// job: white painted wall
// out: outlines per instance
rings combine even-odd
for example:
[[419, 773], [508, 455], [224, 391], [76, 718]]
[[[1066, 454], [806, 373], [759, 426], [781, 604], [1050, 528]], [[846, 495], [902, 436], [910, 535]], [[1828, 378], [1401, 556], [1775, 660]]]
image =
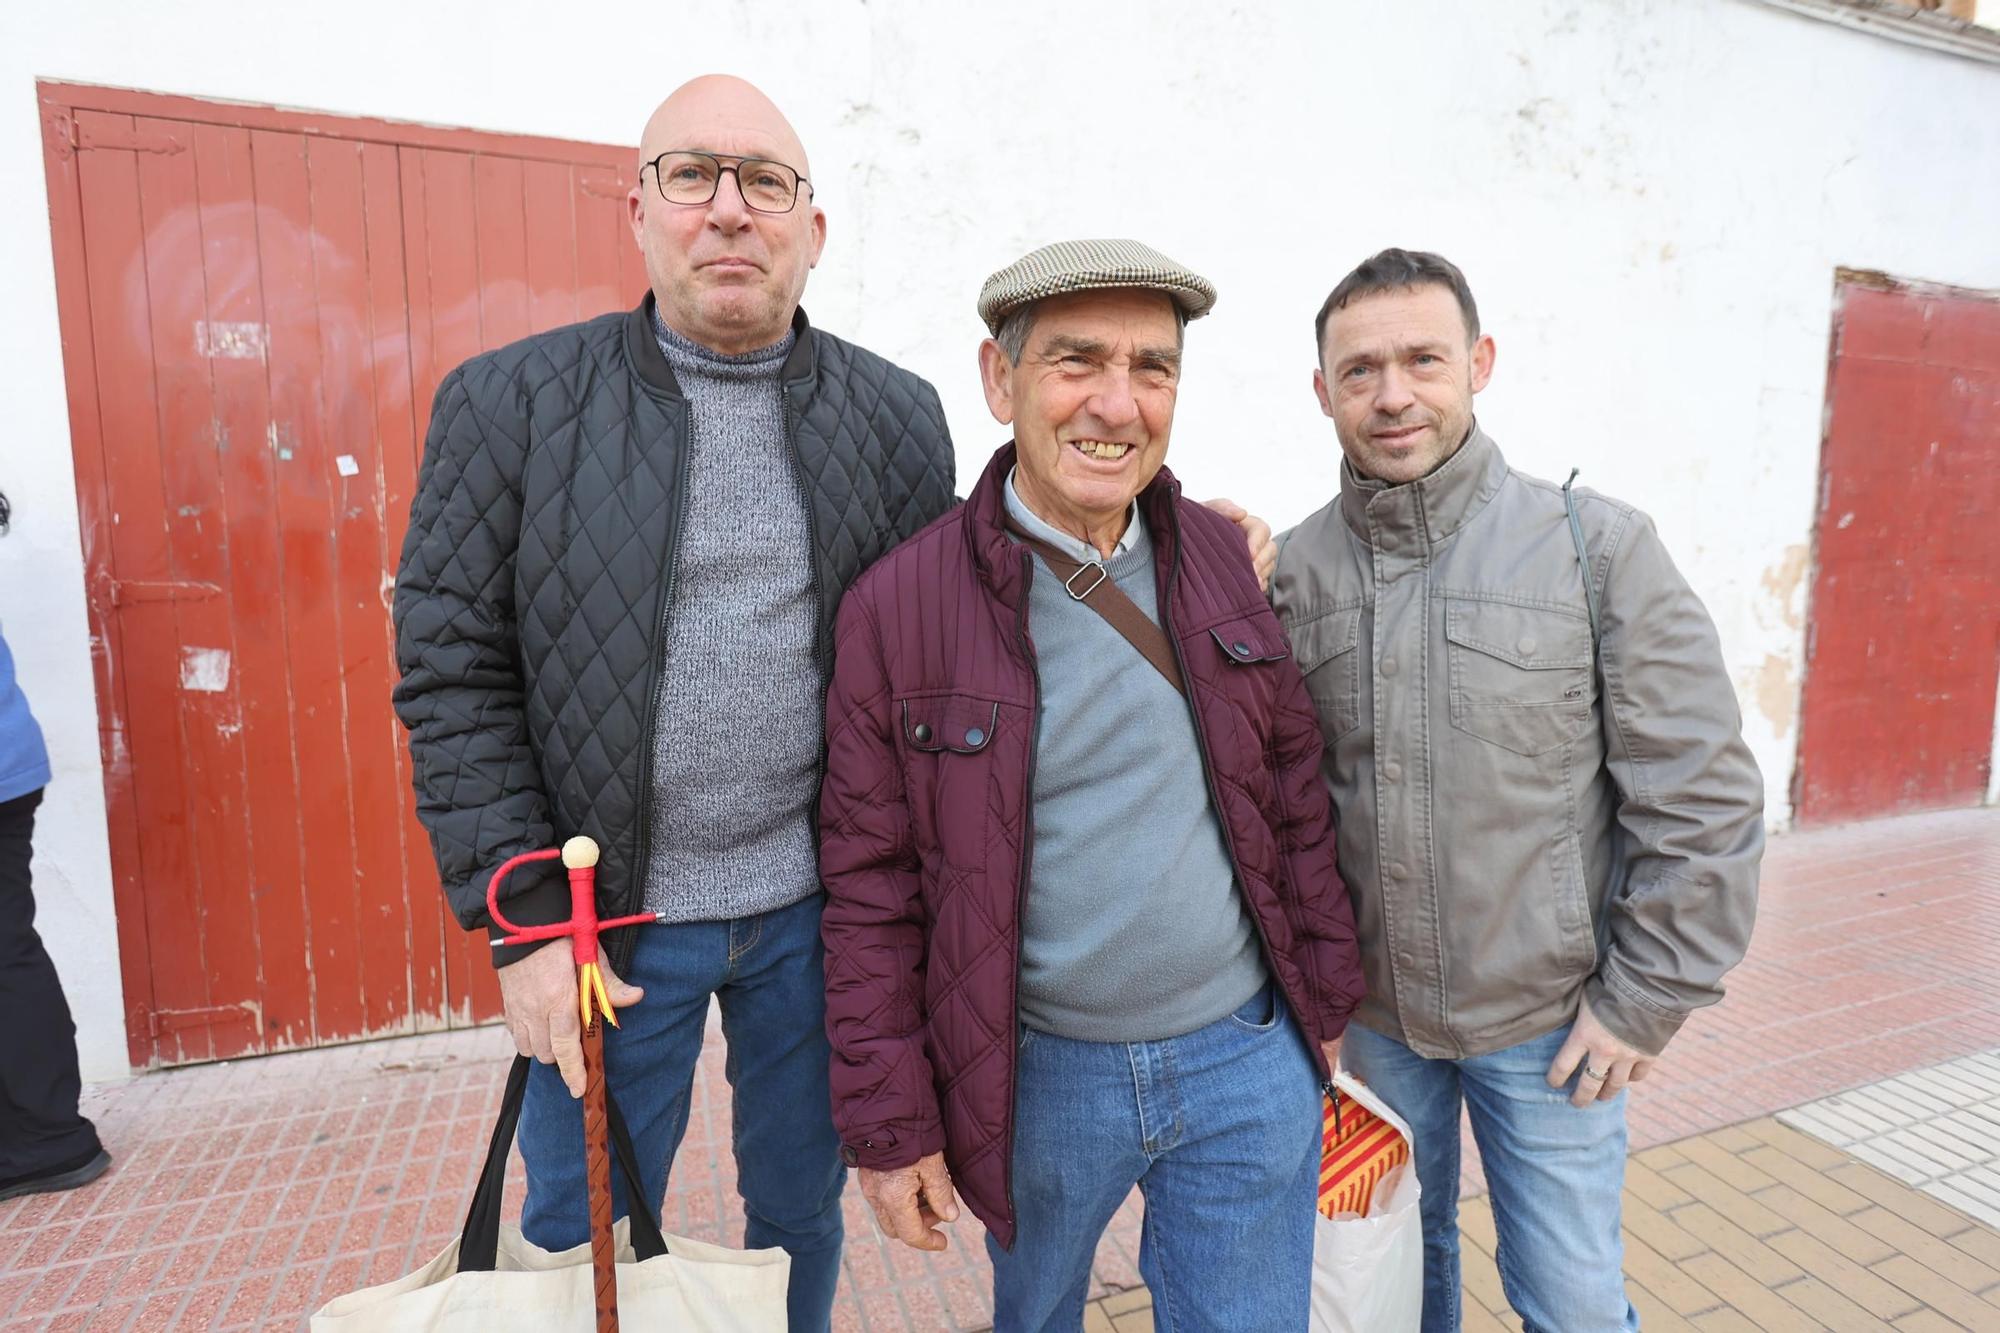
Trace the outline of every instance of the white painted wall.
[[125, 1069], [91, 674], [33, 79], [38, 76], [489, 129], [630, 143], [658, 96], [692, 73], [723, 68], [756, 79], [786, 106], [809, 145], [832, 234], [806, 300], [816, 320], [922, 372], [941, 387], [968, 477], [1000, 438], [976, 392], [974, 295], [983, 276], [1034, 245], [1064, 236], [1136, 235], [1210, 275], [1222, 292], [1216, 315], [1194, 327], [1173, 462], [1197, 494], [1229, 493], [1288, 525], [1332, 495], [1338, 447], [1310, 394], [1310, 320], [1325, 292], [1352, 263], [1387, 243], [1442, 250], [1468, 271], [1501, 354], [1481, 419], [1521, 467], [1549, 477], [1581, 464], [1586, 483], [1646, 506], [1718, 621], [1777, 821], [1787, 819], [1834, 268], [1839, 264], [1966, 286], [2000, 289], [2000, 68], [1896, 45], [1740, 0], [1541, 0], [1535, 3], [1040, 3], [963, 6], [932, 0], [718, 0], [698, 5], [620, 0], [566, 7], [512, 0], [277, 5], [236, 0], [83, 0], [70, 6], [6, 6], [0, 35], [0, 398], [5, 404], [0, 482], [17, 504], [16, 534], [0, 545], [0, 608], [58, 768], [37, 846], [43, 922], [77, 1012], [86, 1071], [96, 1077]]

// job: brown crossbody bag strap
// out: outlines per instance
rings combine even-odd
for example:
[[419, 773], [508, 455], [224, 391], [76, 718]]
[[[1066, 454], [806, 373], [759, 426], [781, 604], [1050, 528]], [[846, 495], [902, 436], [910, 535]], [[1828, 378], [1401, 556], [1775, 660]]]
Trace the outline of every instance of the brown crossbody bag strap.
[[1006, 523], [1007, 530], [1047, 563], [1072, 598], [1087, 605], [1132, 645], [1184, 698], [1188, 693], [1166, 633], [1120, 589], [1100, 562], [1082, 563], [1043, 540], [1028, 533], [1010, 518]]

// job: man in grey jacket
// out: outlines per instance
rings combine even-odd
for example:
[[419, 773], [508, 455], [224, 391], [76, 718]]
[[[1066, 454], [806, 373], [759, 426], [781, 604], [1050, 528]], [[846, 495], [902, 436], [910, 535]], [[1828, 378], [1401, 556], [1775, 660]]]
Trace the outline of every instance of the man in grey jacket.
[[1747, 747], [1711, 617], [1674, 566], [1650, 519], [1626, 503], [1515, 473], [1473, 418], [1473, 396], [1489, 382], [1495, 356], [1462, 273], [1441, 256], [1387, 249], [1337, 285], [1318, 314], [1316, 392], [1345, 452], [1338, 498], [1283, 537], [1271, 595], [1305, 672], [1327, 746], [1323, 771], [1333, 796], [1369, 990], [1349, 1030], [1344, 1061], [1411, 1124], [1423, 1195], [1426, 1333], [1459, 1327], [1457, 1227], [1460, 1105], [1467, 1106], [1493, 1197], [1505, 1292], [1528, 1328], [1584, 1333], [1638, 1326], [1623, 1289], [1619, 1210], [1626, 1145], [1624, 1102], [1692, 1009], [1714, 1002], [1749, 942], [1763, 839], [1761, 778]]

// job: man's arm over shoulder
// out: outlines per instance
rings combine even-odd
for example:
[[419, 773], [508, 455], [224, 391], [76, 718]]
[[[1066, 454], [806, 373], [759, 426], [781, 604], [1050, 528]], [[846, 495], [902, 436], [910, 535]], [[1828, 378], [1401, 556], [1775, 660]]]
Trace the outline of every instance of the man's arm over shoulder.
[[827, 760], [820, 807], [821, 877], [828, 895], [822, 918], [833, 1116], [838, 1133], [860, 1167], [885, 1170], [909, 1165], [944, 1148], [943, 1128], [924, 1042], [925, 1017], [921, 985], [927, 949], [915, 834], [895, 741], [891, 689], [879, 631], [866, 594], [879, 580], [868, 574], [843, 600], [836, 622], [834, 669], [827, 702]]
[[[408, 730], [418, 815], [430, 834], [441, 879], [457, 919], [468, 928], [486, 925], [485, 880], [502, 861], [519, 852], [548, 847], [554, 832], [527, 728], [512, 594], [521, 516], [521, 474], [526, 452], [525, 431], [502, 424], [512, 390], [497, 373], [475, 361], [448, 374], [436, 396], [393, 600], [399, 680], [394, 692], [395, 711]], [[567, 892], [559, 874], [539, 865], [524, 866], [507, 880], [508, 916], [520, 923], [560, 920], [568, 912]]]
[[1649, 518], [1632, 510], [1612, 532], [1601, 600], [1603, 711], [1608, 767], [1617, 789], [1628, 872], [1623, 894], [1608, 904], [1611, 945], [1586, 994], [1595, 1013], [1614, 1034], [1650, 1055], [1661, 1052], [1690, 1011], [1721, 998], [1723, 975], [1741, 960], [1751, 936], [1764, 838], [1762, 777], [1741, 733], [1741, 716], [1711, 616], [1675, 566]]

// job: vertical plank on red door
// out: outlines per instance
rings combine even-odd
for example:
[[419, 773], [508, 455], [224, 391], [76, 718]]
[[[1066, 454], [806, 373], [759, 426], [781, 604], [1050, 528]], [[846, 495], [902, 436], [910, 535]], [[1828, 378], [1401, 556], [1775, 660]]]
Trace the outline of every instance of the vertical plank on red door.
[[[615, 248], [619, 262], [616, 297], [610, 309], [628, 309], [636, 304], [648, 285], [643, 259], [630, 230], [628, 192], [632, 182], [626, 173], [622, 170], [609, 173], [598, 187], [607, 193], [616, 241]], [[653, 174], [648, 172], [648, 184]]]
[[[425, 239], [429, 285], [431, 339], [435, 368], [440, 377], [494, 343], [482, 333], [478, 225], [471, 158], [467, 154], [422, 149]], [[485, 934], [461, 929], [440, 895], [439, 907], [443, 926], [447, 1004], [454, 1024], [470, 1022], [497, 1011], [497, 986]]]
[[[422, 169], [424, 195], [425, 261], [430, 290], [429, 322], [432, 365], [438, 379], [491, 344], [482, 336], [476, 218], [471, 159], [467, 154], [435, 150], [416, 150]], [[435, 390], [435, 378], [426, 392]]]
[[570, 182], [570, 167], [563, 162], [529, 161], [522, 164], [529, 319], [534, 330], [543, 331], [578, 320], [574, 202]]
[[[419, 434], [412, 395], [411, 270], [405, 247], [406, 208], [397, 148], [371, 142], [364, 147], [363, 176], [367, 252], [370, 256], [366, 313], [375, 442], [384, 521], [379, 592], [382, 627], [390, 652], [377, 687], [386, 701], [397, 680], [390, 598], [415, 487]], [[442, 924], [438, 914], [439, 890], [426, 836], [415, 820], [405, 734], [391, 714], [387, 738], [394, 799], [398, 908], [402, 912], [409, 1027], [429, 1031], [443, 1024]]]
[[1841, 293], [1829, 394], [1829, 416], [1796, 797], [1801, 821], [1822, 821], [1979, 802], [1984, 797], [1990, 764], [2000, 619], [2000, 529], [1990, 518], [2000, 507], [2000, 301], [1939, 292], [1847, 285]]
[[421, 150], [403, 147], [395, 149], [401, 214], [405, 301], [412, 402], [416, 410], [416, 462], [421, 465], [421, 449], [428, 411], [438, 383], [445, 369], [436, 365], [432, 327], [434, 316], [430, 274], [426, 180]]
[[323, 452], [319, 471], [330, 499], [336, 672], [329, 707], [342, 721], [339, 751], [322, 761], [340, 782], [351, 804], [353, 875], [342, 881], [309, 880], [316, 917], [330, 899], [351, 898], [348, 932], [337, 943], [353, 957], [354, 1013], [350, 1022], [326, 994], [317, 1003], [321, 1034], [360, 1035], [408, 1031], [408, 919], [400, 843], [401, 803], [395, 786], [394, 723], [387, 685], [391, 670], [390, 636], [381, 597], [385, 526], [370, 310], [370, 270], [378, 265], [401, 268], [398, 252], [379, 253], [368, 244], [368, 208], [394, 206], [394, 200], [370, 201], [366, 195], [362, 143], [313, 137], [305, 141], [312, 224], [310, 259], [317, 317], [318, 415]]
[[230, 992], [253, 991], [259, 1017], [257, 1050], [283, 1022], [296, 1022], [304, 1009], [285, 995], [304, 953], [303, 924], [296, 909], [284, 910], [300, 883], [299, 810], [294, 774], [283, 596], [266, 362], [269, 338], [256, 262], [259, 224], [248, 132], [219, 126], [190, 126], [201, 214], [207, 319], [217, 328], [234, 331], [229, 354], [207, 358], [214, 404], [213, 444], [219, 467], [231, 594], [230, 609], [245, 758], [244, 785], [249, 835], [241, 859], [247, 863], [248, 901], [210, 923], [217, 935], [216, 966]]
[[63, 345], [67, 402], [77, 480], [95, 697], [99, 702], [100, 758], [107, 776], [107, 829], [111, 845], [115, 920], [130, 1062], [138, 1068], [153, 1062], [151, 962], [141, 883], [135, 869], [139, 860], [137, 824], [129, 779], [116, 776], [128, 747], [124, 678], [113, 669], [122, 658], [119, 624], [111, 603], [108, 541], [112, 504], [98, 401], [99, 381], [94, 352], [78, 161], [68, 108], [45, 90], [40, 97], [45, 132], [53, 147], [45, 155], [60, 333]]
[[[202, 972], [202, 1000], [187, 1002], [197, 1012], [175, 1022], [180, 1058], [220, 1057], [257, 1049], [259, 999], [253, 955], [234, 951], [247, 942], [234, 927], [249, 898], [241, 700], [227, 551], [229, 538], [216, 449], [215, 406], [209, 371], [210, 356], [254, 352], [254, 339], [233, 339], [207, 320], [200, 213], [193, 152], [138, 153], [146, 274], [162, 457], [163, 506], [175, 581], [184, 591], [172, 602], [182, 660], [196, 669], [184, 672], [178, 702], [195, 908], [187, 939], [169, 942]], [[141, 117], [134, 124], [143, 139], [192, 143], [188, 125]]]
[[[360, 974], [354, 899], [355, 855], [350, 797], [345, 785], [346, 722], [341, 691], [332, 487], [336, 461], [319, 423], [323, 383], [313, 252], [318, 245], [303, 135], [253, 130], [251, 148], [257, 188], [259, 269], [266, 297], [272, 423], [268, 443], [273, 451], [296, 781], [302, 817], [300, 825], [303, 878], [292, 886], [273, 886], [273, 910], [299, 922], [303, 940], [303, 974], [271, 992], [288, 1003], [284, 1022], [273, 1021], [273, 1046], [284, 1047], [311, 1043], [319, 1032], [354, 1032], [360, 1021]], [[267, 967], [285, 969], [288, 955], [267, 953]]]
[[490, 349], [524, 338], [530, 331], [528, 276], [522, 167], [517, 159], [480, 154], [473, 156], [474, 222], [477, 237], [478, 275], [483, 347]]
[[[442, 359], [455, 348], [438, 349], [438, 326], [448, 323], [433, 275], [430, 204], [432, 168], [423, 149], [405, 146], [397, 150], [401, 203], [414, 440], [411, 454], [419, 469], [437, 386], [455, 364]], [[430, 1010], [435, 1022], [448, 1027], [462, 1021], [457, 1008], [458, 987], [451, 965], [462, 949], [457, 937], [462, 933], [440, 889], [426, 914], [422, 902], [411, 900], [412, 922], [423, 921], [430, 928], [413, 927], [413, 944], [428, 937], [433, 947], [413, 965], [430, 967], [436, 979]], [[427, 834], [420, 835], [412, 844], [411, 859], [420, 859], [430, 868], [429, 883], [436, 883], [435, 864]], [[411, 774], [406, 748], [399, 762], [407, 784]], [[447, 259], [456, 254], [455, 248], [446, 248]], [[407, 521], [407, 504], [403, 509], [403, 522]], [[410, 809], [414, 820], [414, 797]]]
[[[147, 930], [156, 945], [152, 955], [154, 1019], [207, 1009], [207, 985], [200, 954], [199, 894], [187, 831], [188, 793], [179, 722], [179, 699], [183, 666], [174, 613], [175, 574], [166, 516], [136, 153], [119, 149], [79, 150], [81, 196], [89, 253], [94, 355], [100, 363], [120, 366], [127, 373], [99, 381], [107, 471], [117, 497], [111, 517], [110, 545], [126, 685], [128, 754], [108, 778], [132, 791]], [[176, 1058], [204, 1058], [209, 1048], [205, 1027], [161, 1031], [160, 1042]], [[79, 130], [130, 136], [133, 118], [79, 111]]]
[[[576, 220], [577, 303], [580, 319], [636, 305], [624, 299], [620, 269], [622, 249], [632, 245], [623, 193], [619, 189], [616, 174], [606, 168], [578, 164], [572, 168], [572, 197]], [[649, 171], [647, 188], [651, 188]]]

